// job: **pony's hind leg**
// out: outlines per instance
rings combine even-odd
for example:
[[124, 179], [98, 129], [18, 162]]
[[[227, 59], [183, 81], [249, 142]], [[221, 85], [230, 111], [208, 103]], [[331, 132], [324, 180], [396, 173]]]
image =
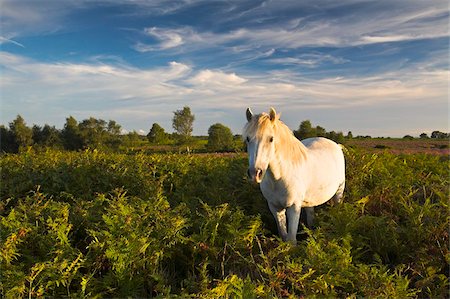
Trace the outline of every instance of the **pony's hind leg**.
[[337, 190], [335, 195], [332, 197], [331, 201], [332, 205], [338, 204], [342, 202], [343, 194], [345, 187], [345, 179], [339, 186]]
[[305, 219], [305, 223], [307, 227], [307, 228], [312, 229], [314, 228], [314, 217], [315, 219], [314, 207], [304, 207], [303, 209], [305, 213], [304, 212]]

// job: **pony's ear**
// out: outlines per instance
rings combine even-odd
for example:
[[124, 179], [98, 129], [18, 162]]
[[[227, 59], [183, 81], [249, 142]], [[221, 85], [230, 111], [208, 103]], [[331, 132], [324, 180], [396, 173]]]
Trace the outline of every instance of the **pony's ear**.
[[275, 109], [272, 106], [270, 109], [269, 116], [271, 121], [274, 122], [276, 120], [277, 116]]
[[247, 108], [246, 113], [246, 117], [248, 122], [250, 122], [250, 121], [252, 118], [253, 114], [250, 108]]

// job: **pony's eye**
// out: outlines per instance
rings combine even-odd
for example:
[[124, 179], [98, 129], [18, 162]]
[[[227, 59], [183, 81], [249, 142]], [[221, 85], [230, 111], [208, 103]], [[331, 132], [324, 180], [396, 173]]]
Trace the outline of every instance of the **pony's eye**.
[[272, 137], [270, 137], [269, 140], [269, 142], [273, 142], [274, 138]]
[[250, 142], [250, 139], [247, 135], [246, 140], [248, 142]]

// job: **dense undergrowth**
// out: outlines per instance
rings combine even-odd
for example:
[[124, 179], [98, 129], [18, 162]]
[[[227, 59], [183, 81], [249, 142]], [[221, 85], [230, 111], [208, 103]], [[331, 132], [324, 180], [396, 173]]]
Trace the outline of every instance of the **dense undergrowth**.
[[4, 298], [37, 297], [198, 297], [202, 298], [363, 297], [403, 298], [410, 297], [448, 297], [448, 230], [449, 164], [446, 157], [429, 155], [393, 155], [388, 153], [372, 154], [350, 150], [347, 154], [347, 186], [344, 203], [334, 207], [326, 205], [316, 209], [317, 228], [312, 231], [305, 230], [297, 247], [277, 239], [274, 222], [257, 187], [247, 182], [246, 177], [246, 156], [113, 154], [94, 151], [78, 152], [49, 151], [29, 152], [1, 157], [0, 223], [1, 257], [0, 290]]

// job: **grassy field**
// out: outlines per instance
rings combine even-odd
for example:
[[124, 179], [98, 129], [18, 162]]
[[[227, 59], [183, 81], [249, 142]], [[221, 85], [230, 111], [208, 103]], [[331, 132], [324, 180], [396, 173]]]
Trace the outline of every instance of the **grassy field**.
[[[352, 139], [345, 139], [344, 142], [345, 146], [353, 149], [357, 149], [372, 153], [377, 153], [385, 151], [397, 154], [407, 154], [424, 153], [440, 155], [450, 155], [450, 141], [447, 139], [424, 139], [382, 138], [356, 138]], [[207, 141], [204, 136], [203, 139], [198, 138], [189, 145], [176, 145], [172, 144], [164, 145], [154, 145], [145, 140], [131, 149], [128, 146], [121, 149], [122, 152], [130, 151], [135, 152], [158, 153], [172, 152], [173, 153], [184, 153], [189, 151], [192, 153], [206, 153], [207, 151], [206, 147]], [[245, 151], [242, 142], [239, 138], [235, 138], [235, 147], [237, 152], [241, 151]]]
[[385, 149], [377, 152], [349, 145], [347, 155], [347, 187], [343, 204], [333, 207], [325, 205], [316, 209], [318, 228], [312, 231], [304, 230], [296, 247], [277, 239], [274, 221], [257, 186], [250, 184], [245, 177], [247, 162], [245, 154], [114, 154], [95, 151], [77, 152], [43, 151], [1, 156], [0, 220], [1, 260], [0, 292], [4, 298], [65, 297], [88, 298], [131, 297], [185, 297], [204, 298], [361, 297], [405, 298], [409, 297], [446, 298], [448, 294], [449, 241], [448, 236], [449, 156], [418, 153], [394, 154]]
[[417, 153], [424, 153], [442, 155], [450, 155], [450, 144], [449, 140], [439, 139], [414, 139], [410, 140], [406, 139], [378, 138], [373, 138], [369, 139], [351, 139], [346, 142], [346, 146], [363, 149], [367, 151], [374, 152], [386, 151], [397, 154], [402, 153], [406, 154]]

